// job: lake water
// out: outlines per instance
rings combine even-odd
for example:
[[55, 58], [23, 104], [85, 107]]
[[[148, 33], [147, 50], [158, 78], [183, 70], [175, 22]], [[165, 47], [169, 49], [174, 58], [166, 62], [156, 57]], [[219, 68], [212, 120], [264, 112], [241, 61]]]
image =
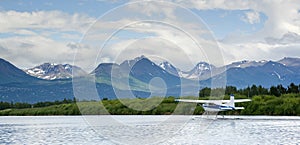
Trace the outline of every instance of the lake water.
[[23, 117], [19, 116], [10, 116], [0, 117], [0, 144], [110, 144], [199, 144], [300, 144], [300, 117], [277, 117], [255, 116], [225, 116], [223, 119], [220, 115], [217, 120], [201, 116], [169, 116], [32, 116], [27, 116]]

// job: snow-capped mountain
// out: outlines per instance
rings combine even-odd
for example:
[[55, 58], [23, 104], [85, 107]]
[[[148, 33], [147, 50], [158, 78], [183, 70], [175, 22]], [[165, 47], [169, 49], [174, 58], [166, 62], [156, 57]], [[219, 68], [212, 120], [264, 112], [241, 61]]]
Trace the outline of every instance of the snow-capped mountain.
[[170, 63], [166, 61], [163, 62], [158, 65], [162, 68], [162, 69], [171, 74], [176, 76], [180, 76], [181, 72], [181, 71]]
[[81, 69], [81, 68], [67, 64], [59, 64], [49, 63], [45, 63], [38, 66], [25, 70], [26, 73], [30, 75], [41, 79], [52, 80], [59, 79], [63, 79], [72, 78], [72, 71], [76, 71], [76, 75], [82, 75], [86, 73]]
[[174, 66], [168, 62], [164, 62], [159, 65], [163, 70], [164, 70], [173, 75], [178, 76], [182, 78], [194, 80], [202, 79], [206, 78], [208, 77], [204, 77], [210, 75], [212, 70], [216, 68], [216, 67], [205, 62], [201, 62], [196, 65], [192, 70], [188, 71], [182, 71]]
[[300, 83], [299, 66], [298, 68], [286, 66], [278, 62], [271, 61], [267, 61], [264, 65], [256, 66], [252, 66], [243, 68], [239, 67], [231, 68], [227, 69], [226, 72], [220, 74], [213, 77], [213, 78], [217, 78], [226, 76], [227, 80], [227, 85], [233, 85], [242, 88], [246, 87], [252, 84], [260, 85], [269, 87], [275, 84], [281, 84], [285, 86], [289, 85], [291, 82]]
[[300, 67], [300, 58], [294, 58], [286, 57], [282, 59], [277, 62], [280, 63], [286, 66], [295, 67]]
[[[105, 76], [112, 77], [111, 75], [113, 75], [113, 77], [118, 77], [120, 78], [123, 76], [128, 76], [128, 75], [143, 82], [149, 83], [148, 82], [153, 78], [158, 77], [163, 79], [167, 81], [168, 82], [173, 82], [173, 81], [177, 83], [179, 79], [177, 75], [175, 76], [167, 72], [167, 70], [163, 69], [159, 66], [157, 65], [149, 59], [142, 55], [142, 56], [135, 58], [131, 60], [126, 60], [120, 64], [112, 63], [103, 63], [98, 66], [91, 74], [95, 74], [95, 76]], [[171, 67], [176, 68], [170, 64], [170, 69]]]
[[268, 61], [263, 60], [261, 61], [252, 61], [244, 60], [242, 61], [234, 62], [228, 65], [226, 65], [227, 70], [228, 69], [233, 68], [239, 68], [254, 67], [261, 66], [268, 62]]
[[183, 72], [181, 73], [181, 77], [194, 80], [195, 79], [201, 79], [202, 77], [203, 76], [211, 73], [212, 70], [216, 68], [216, 67], [212, 65], [205, 62], [201, 62], [199, 63], [191, 70], [187, 72]]
[[142, 55], [139, 57], [133, 58], [135, 59], [127, 60], [124, 61], [119, 65], [123, 68], [130, 68], [134, 66], [135, 64], [141, 60], [147, 58], [143, 55]]
[[[183, 71], [175, 67], [171, 64], [168, 62], [164, 62], [159, 65], [160, 67], [169, 73], [180, 77], [183, 78], [193, 80], [204, 80], [215, 76], [225, 72], [230, 69], [233, 68], [242, 68], [255, 67], [262, 66], [268, 62], [268, 61], [263, 60], [261, 61], [252, 61], [244, 60], [242, 61], [234, 62], [230, 64], [218, 67], [215, 66], [205, 62], [199, 62], [192, 70], [188, 71]], [[291, 61], [288, 62], [292, 63]], [[294, 61], [297, 62], [299, 61]]]
[[[105, 84], [106, 83], [112, 81], [116, 86], [123, 87], [129, 84], [132, 88], [144, 91], [149, 92], [149, 82], [155, 91], [157, 93], [165, 90], [161, 90], [161, 83], [151, 84], [151, 81], [155, 80], [155, 78], [159, 78], [164, 81], [167, 88], [173, 88], [180, 85], [180, 79], [176, 74], [176, 76], [169, 73], [153, 62], [149, 59], [143, 56], [130, 60], [126, 60], [120, 64], [112, 63], [105, 63], [99, 64], [95, 70], [90, 73], [96, 76], [100, 80], [106, 80]], [[170, 90], [170, 89], [165, 92], [170, 96], [178, 94], [181, 90]], [[112, 79], [117, 80], [117, 82], [112, 80]]]

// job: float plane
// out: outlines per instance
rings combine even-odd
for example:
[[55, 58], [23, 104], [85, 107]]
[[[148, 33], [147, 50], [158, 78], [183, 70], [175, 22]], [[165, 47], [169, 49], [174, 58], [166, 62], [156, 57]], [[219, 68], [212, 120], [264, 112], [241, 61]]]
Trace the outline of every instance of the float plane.
[[174, 101], [182, 102], [193, 103], [202, 104], [203, 109], [208, 112], [216, 112], [223, 111], [240, 110], [245, 108], [243, 107], [235, 107], [235, 103], [246, 102], [252, 101], [249, 99], [239, 99], [235, 100], [234, 97], [234, 95], [230, 95], [230, 100], [197, 100], [181, 99], [177, 99]]

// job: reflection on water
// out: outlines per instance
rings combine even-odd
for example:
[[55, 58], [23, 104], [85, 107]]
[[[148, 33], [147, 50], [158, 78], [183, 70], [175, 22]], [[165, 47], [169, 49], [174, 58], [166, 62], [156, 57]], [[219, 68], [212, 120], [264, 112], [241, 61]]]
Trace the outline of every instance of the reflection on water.
[[[102, 122], [99, 120], [99, 116], [90, 116], [86, 117], [78, 116], [45, 116], [41, 117], [0, 117], [0, 144], [120, 144], [124, 143], [131, 144], [151, 143], [160, 144], [300, 144], [300, 117], [279, 117], [275, 118], [271, 117], [225, 117], [225, 119], [209, 120], [198, 117], [189, 118], [189, 122], [182, 122], [179, 117], [178, 121], [167, 122], [163, 124], [157, 122], [165, 120], [166, 116], [114, 116], [120, 120], [125, 120], [127, 124], [112, 124], [104, 118], [108, 116], [101, 116]], [[95, 122], [101, 122], [98, 126], [90, 123], [93, 118]], [[162, 138], [157, 138], [158, 135]]]

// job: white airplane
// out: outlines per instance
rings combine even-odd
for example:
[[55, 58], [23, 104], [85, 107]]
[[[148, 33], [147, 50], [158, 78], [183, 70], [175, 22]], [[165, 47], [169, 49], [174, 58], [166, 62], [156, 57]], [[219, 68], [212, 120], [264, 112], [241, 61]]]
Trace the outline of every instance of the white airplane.
[[197, 100], [181, 99], [177, 99], [174, 101], [182, 102], [193, 103], [202, 104], [203, 109], [206, 111], [211, 112], [228, 111], [233, 110], [237, 110], [244, 109], [244, 107], [235, 107], [235, 103], [245, 102], [252, 101], [249, 99], [241, 99], [235, 100], [233, 95], [230, 95], [230, 100]]

